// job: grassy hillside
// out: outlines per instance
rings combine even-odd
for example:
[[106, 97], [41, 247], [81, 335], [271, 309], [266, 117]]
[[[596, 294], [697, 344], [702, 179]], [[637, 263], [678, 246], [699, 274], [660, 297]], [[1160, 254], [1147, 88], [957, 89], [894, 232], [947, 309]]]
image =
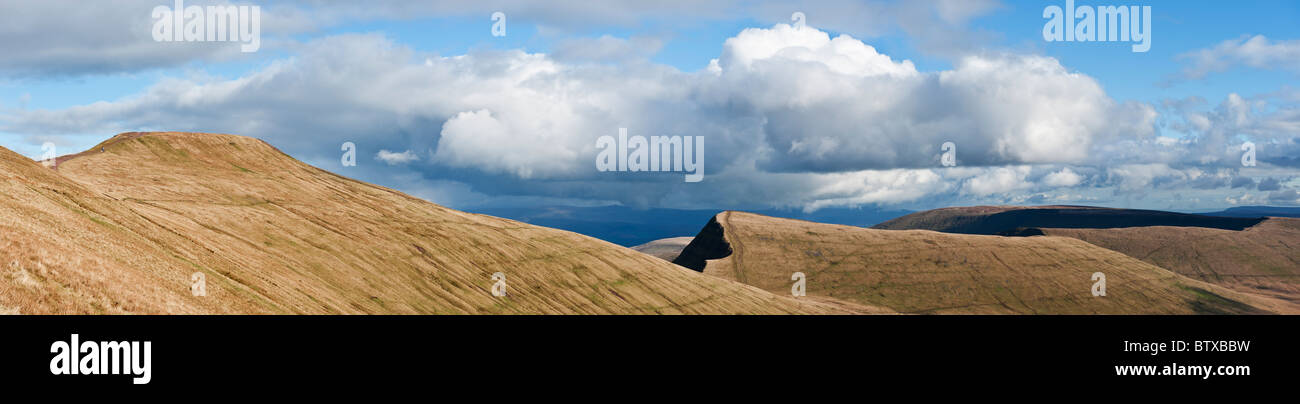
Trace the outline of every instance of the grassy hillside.
[[[259, 140], [231, 135], [183, 133], [125, 133], [79, 154], [60, 158], [57, 173], [7, 150], [1, 150], [0, 217], [0, 310], [12, 313], [785, 313], [838, 313], [868, 310], [852, 305], [830, 305], [773, 295], [756, 288], [700, 274], [643, 254], [582, 235], [448, 209], [389, 189], [351, 180], [301, 163]], [[206, 273], [208, 297], [192, 297], [188, 286], [194, 272]], [[508, 297], [499, 298], [490, 294], [494, 272], [506, 273]]]
[[150, 223], [112, 199], [88, 190], [51, 170], [9, 150], [0, 148], [0, 313], [13, 314], [156, 313], [213, 313], [252, 312], [257, 310], [256, 298], [244, 295], [245, 289], [225, 287], [209, 289], [213, 294], [206, 299], [194, 298], [189, 292], [190, 276], [196, 269], [184, 258], [172, 254], [131, 228], [148, 228]]
[[[793, 272], [805, 273], [807, 295], [884, 307], [906, 313], [1164, 314], [1296, 312], [1297, 306], [1279, 300], [1239, 293], [1180, 275], [1111, 250], [1067, 237], [1009, 237], [951, 234], [917, 230], [900, 231], [867, 229], [767, 217], [739, 212], [723, 212], [683, 252], [678, 261], [689, 268], [696, 258], [702, 258], [704, 273], [753, 285], [777, 293], [790, 294]], [[1103, 272], [1108, 280], [1106, 297], [1091, 296], [1092, 273]]]
[[913, 214], [876, 226], [883, 229], [924, 229], [958, 233], [1065, 236], [1078, 239], [1119, 252], [1188, 277], [1228, 287], [1241, 292], [1254, 293], [1300, 303], [1300, 241], [1300, 219], [1251, 217], [1245, 213], [1287, 209], [1255, 207], [1225, 211], [1237, 213], [1236, 217], [1219, 217], [1144, 210], [1046, 206], [1042, 207], [963, 207], [939, 209]]
[[1161, 226], [1118, 229], [1043, 229], [1047, 234], [1077, 238], [1102, 247], [1117, 251], [1192, 278], [1230, 287], [1239, 291], [1263, 294], [1300, 303], [1300, 219], [1286, 218], [1270, 218], [1259, 224], [1241, 231]]

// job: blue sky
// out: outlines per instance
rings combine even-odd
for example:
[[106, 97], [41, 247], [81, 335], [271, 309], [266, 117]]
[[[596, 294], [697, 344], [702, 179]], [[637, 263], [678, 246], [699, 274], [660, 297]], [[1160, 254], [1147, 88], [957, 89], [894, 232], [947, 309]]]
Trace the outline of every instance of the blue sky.
[[[545, 204], [621, 204], [640, 207], [725, 208], [875, 206], [919, 209], [946, 205], [1068, 203], [1203, 211], [1237, 205], [1297, 205], [1300, 139], [1300, 3], [1292, 1], [1163, 1], [1107, 2], [1077, 1], [1075, 6], [1124, 5], [1152, 7], [1152, 50], [1132, 53], [1128, 43], [1045, 42], [1043, 8], [1066, 1], [775, 1], [607, 2], [595, 7], [585, 2], [233, 2], [261, 6], [262, 47], [255, 53], [240, 53], [236, 44], [152, 41], [150, 10], [171, 1], [39, 2], [5, 0], [0, 18], [0, 74], [0, 145], [36, 159], [49, 141], [63, 154], [78, 152], [122, 130], [169, 130], [224, 132], [259, 137], [316, 166], [459, 208]], [[595, 140], [622, 126], [637, 135], [704, 135], [709, 141], [707, 180], [691, 185], [664, 173], [611, 173], [594, 171]], [[346, 140], [358, 144], [358, 166], [341, 166], [338, 145]], [[1237, 164], [1241, 142], [1258, 144], [1258, 166]], [[957, 167], [939, 165], [944, 140], [957, 144]], [[506, 13], [507, 36], [491, 36], [493, 10]], [[786, 30], [793, 12], [804, 12], [809, 31]]]

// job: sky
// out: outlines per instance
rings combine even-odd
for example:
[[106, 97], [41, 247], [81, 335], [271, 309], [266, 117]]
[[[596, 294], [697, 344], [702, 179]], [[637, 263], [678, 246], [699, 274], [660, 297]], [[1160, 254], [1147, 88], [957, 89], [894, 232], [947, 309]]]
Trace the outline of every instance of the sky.
[[[156, 130], [225, 133], [256, 137], [311, 165], [459, 209], [550, 205], [722, 209], [865, 207], [903, 210], [986, 204], [1073, 204], [1204, 212], [1242, 205], [1300, 206], [1300, 3], [1292, 1], [1072, 1], [1075, 7], [1115, 6], [1150, 7], [1150, 22], [1133, 30], [1149, 32], [1149, 51], [1135, 52], [1136, 41], [1049, 41], [1049, 8], [1066, 9], [1063, 1], [938, 0], [934, 1], [479, 1], [261, 2], [185, 1], [183, 6], [257, 6], [255, 41], [163, 40], [155, 10], [176, 8], [175, 1], [0, 1], [0, 145], [30, 157], [80, 152], [119, 132]], [[703, 180], [688, 183], [682, 173], [602, 170], [602, 153], [617, 151], [600, 140], [617, 138], [622, 127], [630, 137], [690, 137], [702, 143]], [[355, 146], [355, 165], [348, 164], [346, 143]]]

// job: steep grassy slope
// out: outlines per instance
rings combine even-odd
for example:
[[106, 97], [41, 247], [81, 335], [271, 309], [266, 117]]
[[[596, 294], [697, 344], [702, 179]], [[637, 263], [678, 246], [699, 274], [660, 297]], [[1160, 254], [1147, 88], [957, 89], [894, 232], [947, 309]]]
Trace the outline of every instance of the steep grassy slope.
[[223, 313], [255, 311], [258, 306], [238, 288], [212, 288], [207, 298], [195, 298], [189, 291], [191, 274], [197, 269], [186, 259], [172, 254], [131, 228], [150, 228], [150, 223], [111, 199], [95, 193], [16, 153], [0, 147], [0, 313], [19, 314], [129, 313]]
[[[867, 309], [777, 296], [749, 286], [705, 276], [634, 251], [577, 234], [447, 209], [388, 189], [347, 179], [299, 162], [256, 139], [227, 135], [183, 133], [127, 133], [114, 137], [82, 153], [60, 159], [57, 174], [4, 149], [0, 244], [4, 262], [18, 262], [0, 269], [0, 309], [24, 313], [817, 313], [863, 311]], [[208, 297], [192, 297], [188, 286], [193, 272], [206, 273]], [[506, 273], [508, 297], [499, 298], [490, 294], [494, 272]]]
[[1123, 253], [1192, 278], [1230, 287], [1239, 291], [1263, 294], [1300, 303], [1300, 219], [1286, 218], [1270, 218], [1257, 225], [1241, 231], [1161, 226], [1118, 229], [1043, 229], [1047, 234], [1077, 238], [1093, 244]]
[[[950, 234], [927, 231], [876, 230], [766, 217], [742, 212], [725, 212], [717, 216], [679, 257], [678, 262], [690, 268], [696, 257], [704, 260], [704, 273], [749, 284], [777, 293], [790, 293], [793, 272], [805, 273], [808, 294], [915, 313], [1237, 313], [1294, 312], [1298, 307], [1279, 300], [1244, 294], [1181, 276], [1133, 258], [1071, 238], [1059, 237], [1009, 237]], [[1092, 273], [1103, 272], [1108, 280], [1106, 297], [1091, 296]]]

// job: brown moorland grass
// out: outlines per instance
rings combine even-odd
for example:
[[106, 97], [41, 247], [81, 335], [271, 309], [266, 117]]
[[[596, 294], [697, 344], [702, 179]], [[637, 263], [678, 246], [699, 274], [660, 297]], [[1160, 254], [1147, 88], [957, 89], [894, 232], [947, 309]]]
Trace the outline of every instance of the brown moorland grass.
[[[385, 188], [353, 180], [300, 163], [258, 139], [230, 135], [187, 133], [125, 133], [76, 155], [60, 157], [57, 172], [0, 147], [0, 311], [11, 313], [288, 313], [401, 314], [432, 313], [682, 314], [843, 313], [881, 312], [864, 306], [793, 299], [734, 282], [707, 276], [628, 249], [578, 234], [449, 209]], [[206, 274], [207, 297], [191, 296], [190, 281], [194, 272]], [[508, 297], [491, 296], [492, 273], [506, 273]]]
[[1137, 258], [1188, 277], [1228, 287], [1243, 292], [1255, 293], [1300, 303], [1300, 218], [1269, 218], [1255, 226], [1239, 231], [1215, 229], [1159, 226], [1112, 229], [1042, 229], [1048, 234], [1075, 238]]
[[[726, 257], [708, 260], [703, 273], [752, 285], [777, 293], [790, 294], [793, 272], [805, 272], [807, 295], [893, 309], [903, 313], [1137, 314], [1258, 313], [1296, 313], [1296, 305], [1267, 297], [1244, 294], [1186, 277], [1117, 252], [1068, 237], [1008, 237], [941, 233], [927, 230], [878, 230], [767, 217], [743, 212], [724, 212], [715, 217], [732, 252]], [[1097, 298], [1091, 295], [1093, 272], [1106, 274], [1107, 296]], [[681, 256], [692, 255], [692, 245]]]
[[[1227, 287], [1240, 292], [1258, 294], [1300, 304], [1300, 218], [1222, 218], [1164, 212], [1068, 206], [1000, 207], [978, 206], [944, 208], [915, 213], [883, 223], [875, 227], [882, 229], [924, 229], [958, 233], [994, 234], [1017, 226], [1033, 228], [1028, 233], [1076, 238], [1098, 246], [1116, 251], [1191, 278]], [[1121, 219], [1103, 217], [1108, 214], [1127, 215]], [[1181, 225], [1159, 225], [1180, 221]]]

